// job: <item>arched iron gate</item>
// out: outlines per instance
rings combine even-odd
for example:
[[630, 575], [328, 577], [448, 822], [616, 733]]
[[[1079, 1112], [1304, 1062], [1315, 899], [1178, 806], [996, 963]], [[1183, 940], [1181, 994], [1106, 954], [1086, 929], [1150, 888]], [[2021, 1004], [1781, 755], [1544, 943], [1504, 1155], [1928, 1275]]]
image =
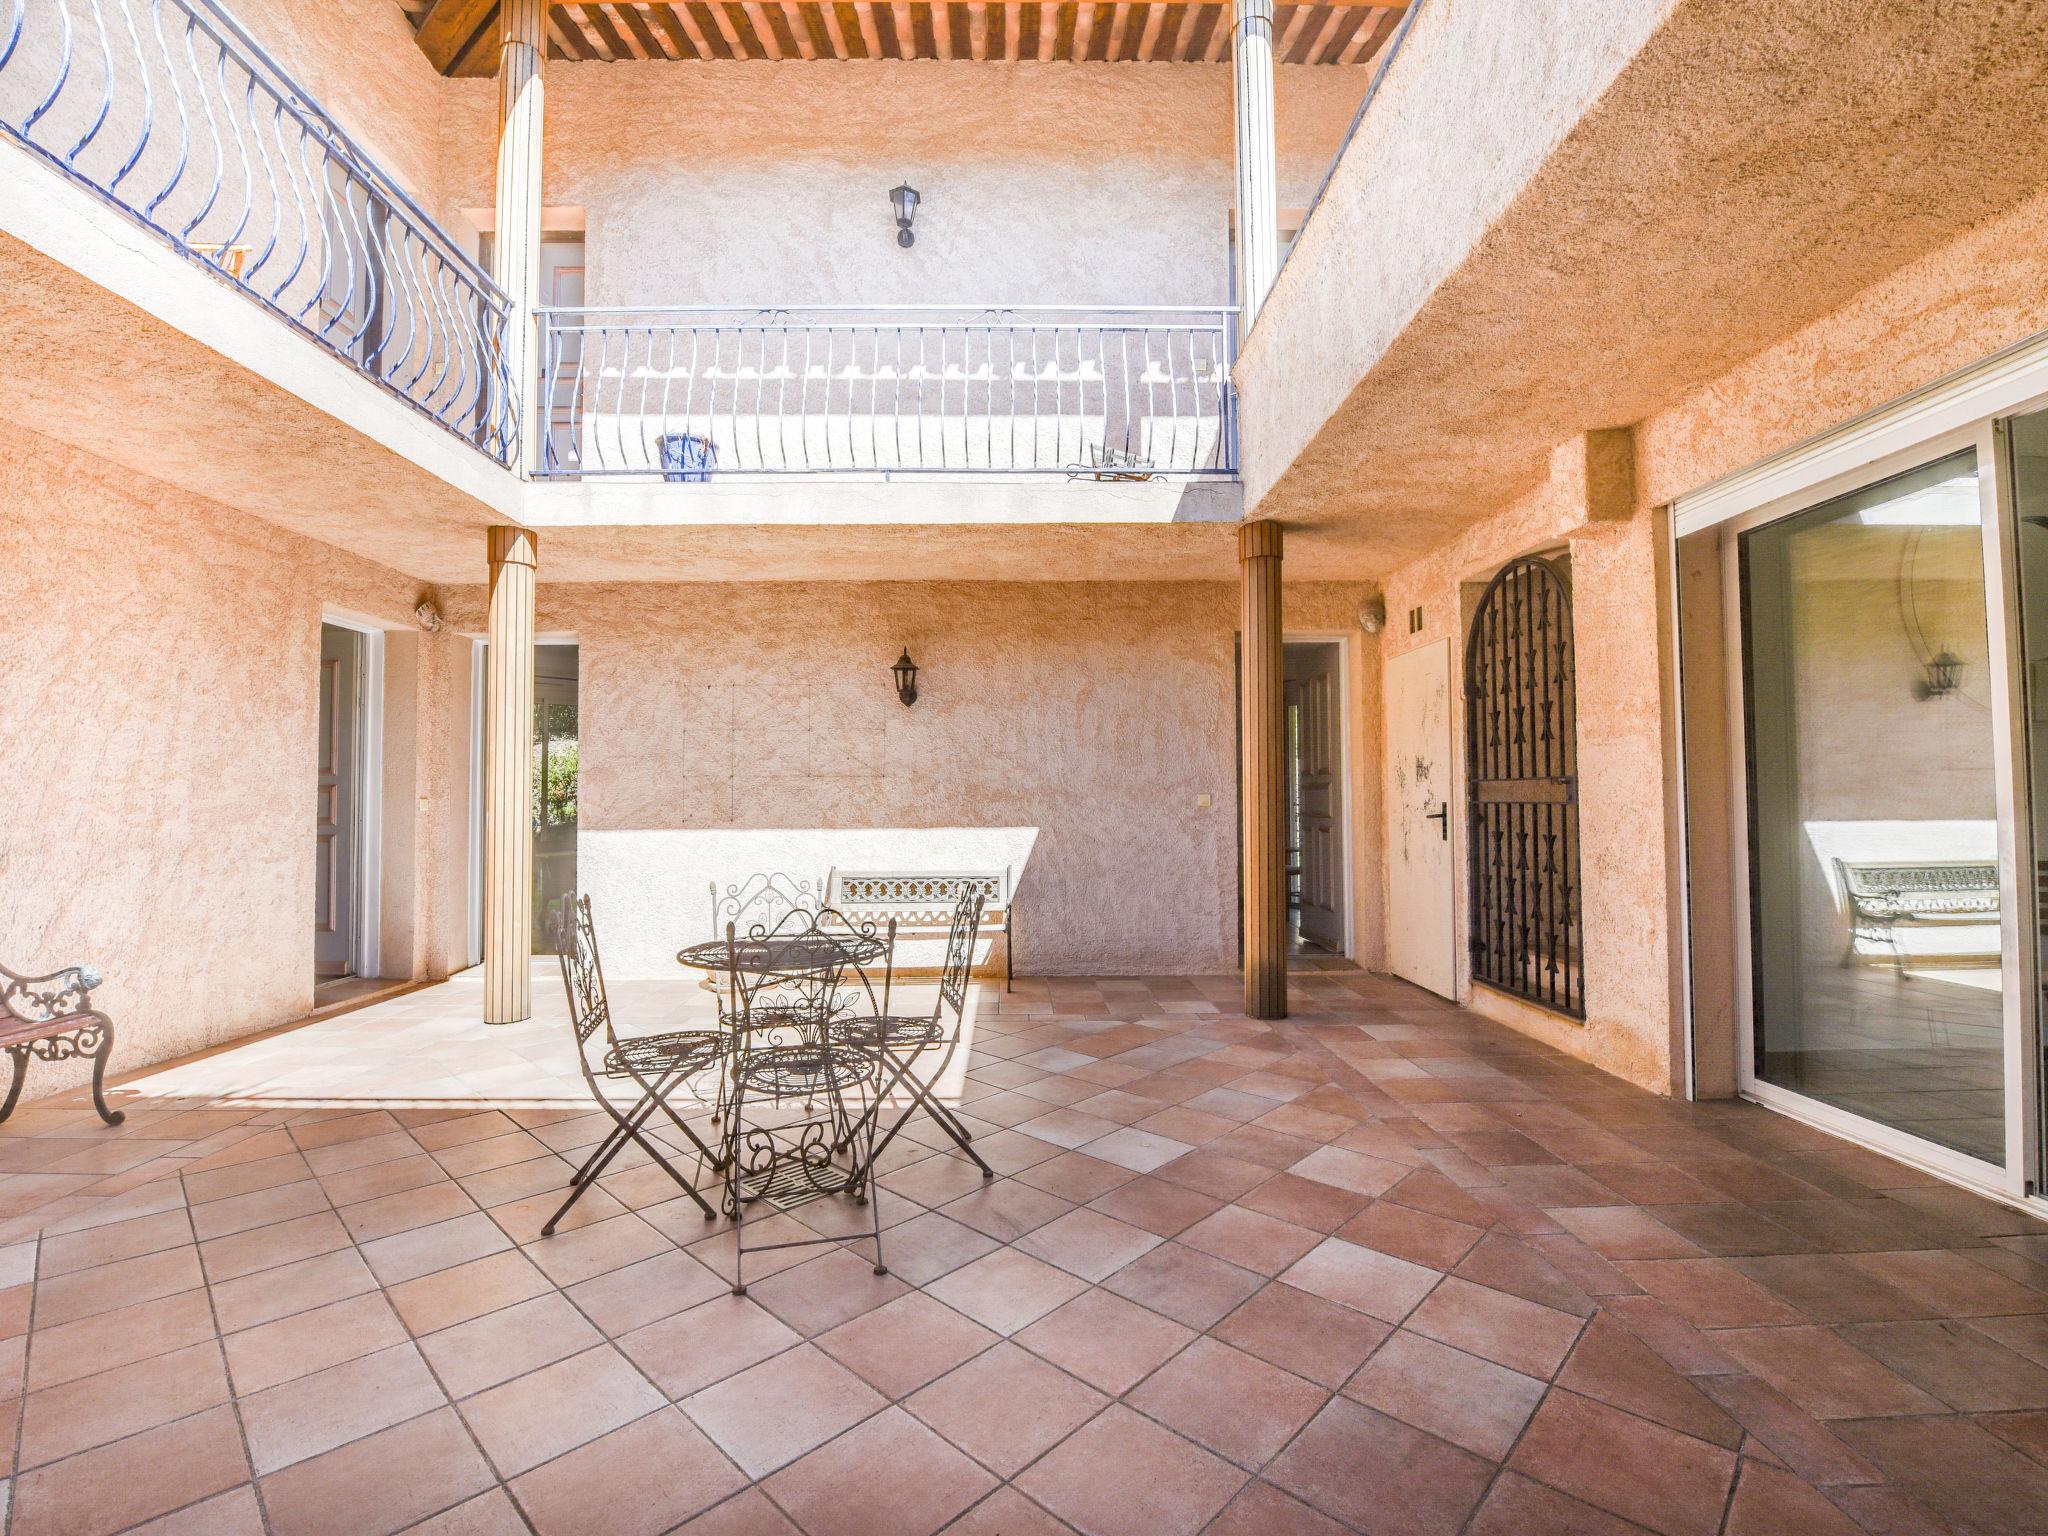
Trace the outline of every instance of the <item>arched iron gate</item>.
[[1468, 925], [1473, 979], [1576, 1018], [1585, 1016], [1575, 729], [1575, 677], [1569, 585], [1557, 564], [1526, 556], [1511, 562], [1488, 583], [1474, 614], [1465, 656], [1470, 882]]

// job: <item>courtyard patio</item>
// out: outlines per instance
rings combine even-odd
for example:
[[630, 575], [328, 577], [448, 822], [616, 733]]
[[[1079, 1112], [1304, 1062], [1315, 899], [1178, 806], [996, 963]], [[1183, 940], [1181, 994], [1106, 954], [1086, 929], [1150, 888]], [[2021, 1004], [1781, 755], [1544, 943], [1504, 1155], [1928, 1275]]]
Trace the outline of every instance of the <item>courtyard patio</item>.
[[[640, 1154], [623, 1155], [550, 1239], [538, 1230], [607, 1126], [577, 1076], [559, 985], [543, 961], [529, 1023], [482, 1026], [478, 974], [238, 1044], [120, 1083], [118, 1130], [72, 1100], [27, 1105], [0, 1137], [13, 1381], [10, 1532], [617, 1533], [1231, 1533], [1829, 1533], [2041, 1530], [2048, 1507], [2048, 1227], [1751, 1106], [1663, 1101], [1403, 985], [1344, 968], [1296, 969], [1293, 1019], [1261, 1024], [1237, 1014], [1238, 978], [1060, 979], [978, 984], [961, 1106], [992, 1183], [918, 1116], [881, 1160], [886, 1277], [859, 1246], [750, 1257], [746, 1297], [730, 1294], [732, 1237]], [[622, 1031], [678, 1027], [711, 1006], [682, 981], [612, 985]], [[747, 1221], [753, 1238], [859, 1230], [866, 1213], [830, 1197]]]

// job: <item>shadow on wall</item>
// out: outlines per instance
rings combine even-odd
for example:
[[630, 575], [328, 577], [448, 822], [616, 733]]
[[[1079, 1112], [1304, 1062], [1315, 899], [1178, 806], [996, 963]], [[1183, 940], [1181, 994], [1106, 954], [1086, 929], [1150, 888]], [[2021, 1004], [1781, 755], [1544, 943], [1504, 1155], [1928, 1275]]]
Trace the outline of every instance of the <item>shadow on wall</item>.
[[[1040, 831], [1036, 828], [676, 829], [582, 831], [578, 847], [579, 885], [591, 900], [602, 933], [606, 976], [624, 979], [674, 978], [678, 973], [675, 955], [682, 947], [719, 937], [713, 918], [714, 891], [740, 885], [757, 873], [780, 872], [825, 887], [829, 873], [973, 873], [1010, 871], [1013, 891], [1020, 886]], [[915, 945], [907, 946], [901, 962], [912, 967], [934, 963], [943, 943], [933, 942], [929, 958]], [[975, 963], [987, 961], [994, 941], [986, 923]]]

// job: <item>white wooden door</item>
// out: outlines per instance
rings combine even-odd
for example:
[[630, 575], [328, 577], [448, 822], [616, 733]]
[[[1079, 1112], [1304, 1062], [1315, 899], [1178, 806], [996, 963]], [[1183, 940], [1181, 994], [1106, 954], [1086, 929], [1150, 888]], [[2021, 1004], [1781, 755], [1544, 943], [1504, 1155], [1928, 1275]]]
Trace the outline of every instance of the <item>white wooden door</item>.
[[1294, 825], [1299, 839], [1296, 850], [1300, 871], [1298, 918], [1302, 938], [1339, 955], [1346, 950], [1343, 793], [1341, 776], [1343, 709], [1339, 655], [1335, 644], [1289, 645], [1287, 659], [1288, 687], [1296, 708], [1294, 800]]
[[360, 708], [360, 635], [336, 626], [323, 624], [321, 639], [315, 821], [315, 971], [318, 976], [345, 976], [354, 971], [358, 800], [357, 731]]
[[1446, 639], [1389, 659], [1384, 674], [1386, 733], [1384, 800], [1388, 822], [1387, 969], [1446, 998], [1454, 995], [1456, 982], [1451, 825], [1451, 649]]

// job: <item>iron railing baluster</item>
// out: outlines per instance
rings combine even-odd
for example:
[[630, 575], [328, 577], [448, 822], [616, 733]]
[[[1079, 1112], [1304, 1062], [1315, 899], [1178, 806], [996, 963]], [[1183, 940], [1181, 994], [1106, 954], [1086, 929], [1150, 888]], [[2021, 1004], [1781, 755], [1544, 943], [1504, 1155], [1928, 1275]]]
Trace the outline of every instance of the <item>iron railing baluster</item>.
[[487, 276], [216, 0], [87, 0], [89, 23], [75, 11], [79, 0], [7, 0], [0, 12], [0, 133], [163, 239], [177, 253], [234, 286], [408, 405], [507, 464], [516, 442], [516, 397], [505, 377], [508, 300]]

